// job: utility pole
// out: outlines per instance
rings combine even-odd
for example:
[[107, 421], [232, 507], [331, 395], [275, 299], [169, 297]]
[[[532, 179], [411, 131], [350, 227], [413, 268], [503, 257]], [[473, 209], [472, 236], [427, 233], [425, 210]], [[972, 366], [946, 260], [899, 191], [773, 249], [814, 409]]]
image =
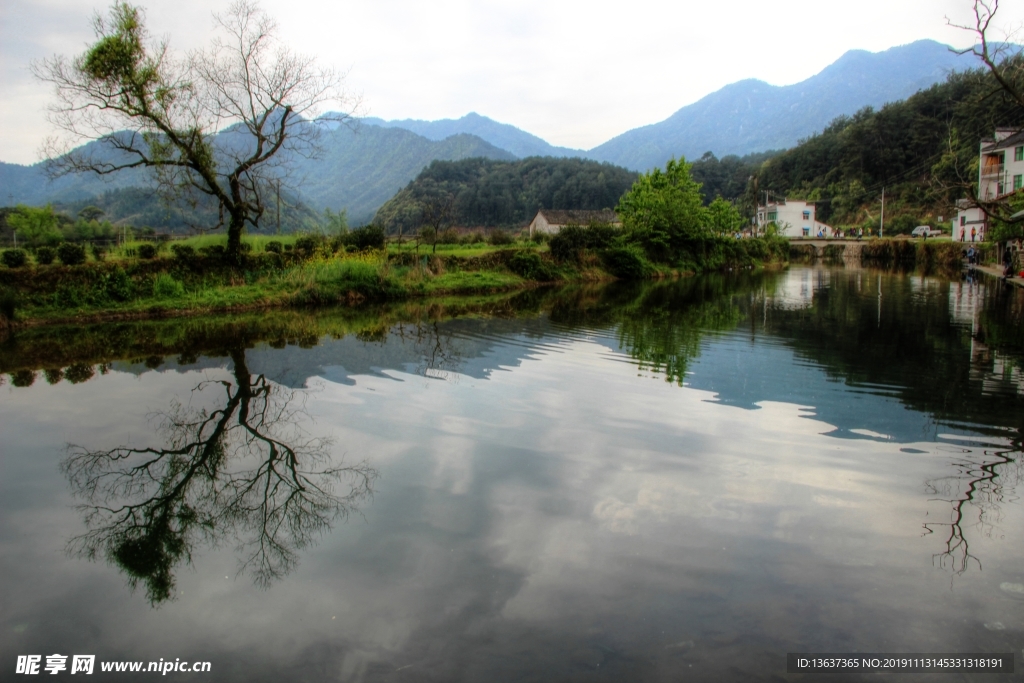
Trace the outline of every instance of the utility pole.
[[277, 235], [281, 234], [280, 206], [280, 179], [278, 178], [276, 182], [276, 215]]
[[879, 238], [883, 237], [884, 229], [884, 211], [885, 193], [885, 189], [883, 186], [881, 204], [880, 225]]

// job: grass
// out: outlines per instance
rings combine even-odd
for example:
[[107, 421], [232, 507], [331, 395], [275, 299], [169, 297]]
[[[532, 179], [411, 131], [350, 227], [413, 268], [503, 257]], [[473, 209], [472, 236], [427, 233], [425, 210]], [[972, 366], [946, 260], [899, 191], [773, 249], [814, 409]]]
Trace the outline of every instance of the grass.
[[[72, 269], [28, 268], [4, 273], [15, 286], [21, 284], [16, 319], [23, 321], [48, 321], [101, 318], [122, 319], [253, 309], [307, 304], [356, 303], [371, 300], [400, 300], [414, 294], [502, 291], [524, 283], [511, 273], [454, 272], [435, 276], [429, 268], [393, 266], [380, 251], [316, 258], [283, 268], [263, 271], [228, 271], [193, 273], [170, 257], [139, 264], [135, 271], [125, 267], [133, 286], [132, 295], [123, 301], [111, 296], [110, 274], [118, 270], [118, 263], [88, 264]], [[9, 277], [13, 275], [35, 275], [47, 281], [41, 286], [33, 286], [32, 277]], [[163, 272], [150, 273], [143, 269], [155, 270], [165, 265]], [[60, 271], [65, 277], [52, 278]], [[75, 281], [65, 276], [78, 275]]]
[[[199, 253], [191, 257], [173, 257], [165, 246], [155, 259], [143, 260], [132, 255], [133, 242], [110, 254], [101, 264], [92, 260], [80, 266], [32, 266], [16, 269], [0, 268], [0, 288], [12, 292], [16, 302], [15, 324], [141, 319], [311, 305], [352, 304], [454, 295], [480, 295], [528, 288], [545, 281], [579, 282], [611, 279], [596, 252], [577, 262], [553, 263], [546, 247], [521, 242], [510, 245], [471, 244], [439, 245], [437, 255], [421, 244], [419, 259], [409, 257], [416, 252], [414, 245], [390, 245], [387, 250], [330, 254], [326, 251], [304, 261], [298, 253], [266, 254], [264, 246], [276, 236], [245, 236], [245, 241], [253, 246], [243, 266], [233, 269], [218, 257]], [[223, 234], [176, 241], [198, 249], [227, 243]], [[643, 277], [674, 277], [695, 268], [652, 267]], [[706, 269], [729, 264], [734, 256], [724, 251]], [[531, 253], [529, 262], [524, 268], [523, 255]], [[294, 242], [295, 235], [279, 239]]]

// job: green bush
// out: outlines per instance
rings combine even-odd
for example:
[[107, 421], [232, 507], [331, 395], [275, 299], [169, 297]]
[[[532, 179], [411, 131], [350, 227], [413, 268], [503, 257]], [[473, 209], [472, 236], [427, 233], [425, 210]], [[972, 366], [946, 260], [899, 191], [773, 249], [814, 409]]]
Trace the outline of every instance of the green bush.
[[155, 279], [153, 285], [153, 295], [157, 298], [178, 298], [184, 296], [185, 291], [182, 283], [169, 274], [165, 273], [161, 273]]
[[272, 240], [267, 243], [264, 248], [265, 252], [269, 253], [273, 253], [280, 254], [282, 251], [282, 243], [276, 240]]
[[21, 249], [7, 249], [0, 257], [4, 265], [10, 268], [19, 268], [23, 266], [27, 263], [27, 255], [25, 251]]
[[524, 251], [515, 253], [508, 262], [508, 269], [524, 278], [544, 282], [551, 281], [557, 279], [557, 273], [546, 263], [541, 258], [537, 253], [530, 251]]
[[477, 244], [482, 243], [486, 241], [486, 239], [482, 233], [478, 232], [474, 232], [469, 234], [465, 235], [460, 239], [460, 243], [465, 244]]
[[52, 264], [56, 257], [56, 250], [51, 247], [44, 246], [36, 249], [35, 257], [38, 265], [48, 265]]
[[157, 253], [157, 247], [155, 244], [147, 243], [143, 243], [138, 246], [137, 251], [139, 257], [143, 259], [150, 260], [156, 257]]
[[106, 276], [104, 288], [107, 296], [117, 301], [126, 301], [132, 298], [134, 294], [134, 284], [122, 267], [117, 267]]
[[295, 240], [294, 249], [306, 257], [311, 257], [324, 240], [318, 235], [302, 235]]
[[588, 240], [587, 229], [581, 226], [567, 225], [552, 237], [550, 241], [550, 251], [554, 259], [559, 262], [578, 262], [582, 253], [588, 246]]
[[508, 245], [514, 243], [514, 239], [511, 233], [504, 230], [496, 229], [491, 232], [488, 237], [487, 240], [489, 244], [496, 246]]
[[69, 242], [63, 242], [57, 249], [57, 256], [64, 265], [71, 266], [79, 265], [85, 262], [86, 258], [86, 252], [82, 245]]
[[226, 252], [226, 247], [223, 245], [211, 245], [199, 248], [199, 252], [204, 255], [215, 258], [223, 258]]
[[386, 242], [386, 236], [383, 227], [376, 225], [370, 225], [352, 230], [346, 234], [348, 244], [361, 251], [373, 249], [384, 249]]
[[585, 229], [586, 235], [587, 248], [592, 249], [603, 249], [611, 246], [617, 237], [621, 234], [620, 230], [606, 223], [596, 223], [589, 226]]
[[448, 228], [441, 233], [438, 237], [438, 243], [451, 245], [460, 243], [460, 237], [457, 231], [453, 228]]
[[175, 244], [171, 246], [171, 250], [177, 260], [182, 261], [191, 261], [195, 256], [195, 250], [191, 245], [179, 244]]
[[94, 243], [91, 246], [91, 251], [93, 258], [97, 261], [103, 261], [106, 256], [106, 250], [98, 245]]
[[602, 254], [604, 264], [609, 273], [623, 279], [638, 280], [647, 277], [653, 269], [646, 257], [644, 251], [638, 246], [632, 245], [621, 247], [616, 247], [605, 250]]

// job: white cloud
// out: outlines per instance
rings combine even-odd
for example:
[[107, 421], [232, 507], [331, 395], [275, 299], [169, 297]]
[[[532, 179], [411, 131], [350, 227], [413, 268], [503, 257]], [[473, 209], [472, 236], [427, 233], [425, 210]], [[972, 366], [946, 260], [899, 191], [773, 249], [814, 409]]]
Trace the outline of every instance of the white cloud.
[[[698, 2], [647, 0], [632, 3], [590, 2], [440, 0], [430, 3], [402, 0], [332, 3], [307, 0], [268, 0], [264, 6], [280, 20], [284, 37], [292, 45], [342, 69], [351, 68], [349, 85], [363, 94], [369, 113], [386, 118], [454, 118], [473, 111], [513, 124], [560, 145], [589, 148], [631, 128], [664, 119], [674, 111], [727, 84], [745, 78], [759, 78], [779, 85], [797, 82], [815, 74], [850, 49], [880, 50], [926, 37], [963, 46], [970, 36], [946, 25], [946, 14], [965, 22], [970, 4], [965, 0], [865, 0], [859, 3], [826, 3], [804, 0]], [[33, 82], [27, 68], [30, 61], [56, 53], [78, 53], [91, 38], [90, 17], [105, 6], [93, 0], [4, 0], [0, 25], [0, 79], [5, 96], [0, 104], [1, 160], [29, 164], [49, 129], [42, 115], [49, 96], [47, 86]], [[210, 4], [197, 0], [150, 4], [146, 13], [153, 34], [170, 36], [174, 47], [185, 49], [206, 43], [210, 30]], [[1024, 20], [1024, 6], [1008, 5], [1002, 9], [1001, 24], [1009, 27]]]

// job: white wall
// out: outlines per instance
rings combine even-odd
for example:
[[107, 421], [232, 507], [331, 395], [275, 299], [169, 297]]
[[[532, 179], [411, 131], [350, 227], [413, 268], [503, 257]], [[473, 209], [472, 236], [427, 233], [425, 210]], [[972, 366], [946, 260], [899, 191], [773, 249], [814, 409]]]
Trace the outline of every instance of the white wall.
[[832, 236], [832, 231], [830, 227], [816, 221], [814, 204], [796, 200], [788, 200], [783, 204], [770, 203], [766, 206], [758, 207], [758, 227], [762, 228], [769, 223], [768, 214], [773, 213], [778, 214], [774, 222], [779, 226], [781, 235], [788, 237], [799, 237], [803, 236], [816, 237], [820, 228], [826, 236]]

